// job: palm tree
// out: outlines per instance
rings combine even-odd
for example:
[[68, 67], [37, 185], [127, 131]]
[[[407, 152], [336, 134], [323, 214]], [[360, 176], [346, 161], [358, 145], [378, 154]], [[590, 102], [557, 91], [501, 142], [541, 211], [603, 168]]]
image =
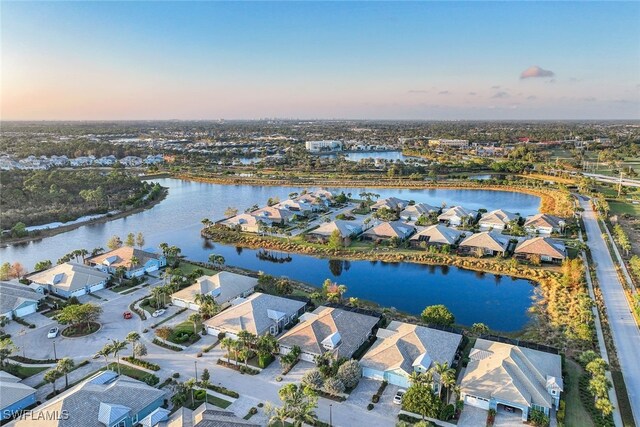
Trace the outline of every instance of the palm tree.
[[201, 323], [203, 319], [201, 314], [196, 312], [189, 315], [188, 320], [192, 322], [193, 326], [194, 334], [198, 334], [198, 324], [200, 324]]
[[229, 337], [226, 337], [222, 339], [221, 343], [222, 347], [227, 349], [228, 358], [228, 362], [230, 362], [230, 356], [232, 348], [235, 346], [235, 341]]
[[118, 373], [120, 376], [120, 373], [119, 352], [127, 348], [127, 344], [125, 341], [121, 341], [112, 339], [111, 350], [117, 360]]
[[455, 372], [455, 370], [451, 369], [449, 369], [442, 374], [440, 378], [440, 381], [447, 390], [447, 398], [446, 402], [449, 403], [450, 397], [450, 392], [452, 388], [456, 385]]
[[442, 390], [443, 378], [444, 375], [455, 375], [455, 370], [454, 370], [448, 366], [448, 362], [440, 363], [435, 361], [434, 369], [435, 373], [437, 373], [439, 378], [438, 381], [438, 394], [441, 394]]
[[137, 265], [138, 265], [139, 261], [139, 260], [136, 256], [132, 256], [130, 260], [130, 268], [132, 268]]
[[128, 333], [124, 340], [132, 344], [132, 358], [135, 358], [135, 351], [137, 344], [141, 337], [139, 333], [133, 331], [129, 333]]
[[105, 361], [105, 366], [108, 366], [109, 363], [108, 360], [109, 355], [112, 353], [112, 348], [111, 344], [106, 344], [103, 348], [96, 353], [97, 356], [101, 356], [104, 357]]
[[60, 372], [56, 369], [51, 369], [45, 373], [44, 378], [45, 381], [51, 383], [53, 386], [53, 395], [57, 394], [56, 385], [56, 380], [61, 376]]
[[293, 419], [294, 426], [301, 426], [305, 423], [313, 423], [315, 416], [314, 410], [317, 406], [317, 397], [314, 392], [302, 386], [291, 383], [282, 387], [278, 392], [279, 397], [283, 403], [283, 407], [286, 417]]
[[68, 373], [74, 369], [75, 365], [74, 361], [70, 358], [66, 357], [57, 362], [56, 369], [59, 373], [65, 377], [65, 389], [67, 389], [69, 385], [68, 380]]
[[199, 305], [199, 311], [204, 318], [208, 318], [214, 316], [218, 311], [219, 307], [213, 296], [209, 294], [196, 294], [194, 299], [195, 303]]
[[194, 390], [196, 382], [196, 378], [190, 378], [189, 380], [185, 381], [183, 385], [184, 385], [185, 389], [189, 394], [190, 392], [191, 402], [191, 406], [195, 405], [194, 394]]
[[122, 284], [122, 281], [127, 271], [124, 267], [121, 266], [116, 268], [115, 275], [118, 280], [119, 284]]

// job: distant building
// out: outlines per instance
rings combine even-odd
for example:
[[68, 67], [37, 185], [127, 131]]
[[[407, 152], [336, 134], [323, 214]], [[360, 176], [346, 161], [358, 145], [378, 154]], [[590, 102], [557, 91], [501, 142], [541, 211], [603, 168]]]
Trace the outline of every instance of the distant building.
[[196, 296], [199, 294], [213, 296], [216, 302], [221, 305], [239, 297], [247, 297], [253, 292], [258, 283], [256, 278], [224, 271], [211, 276], [202, 276], [197, 279], [196, 283], [186, 288], [182, 289], [171, 295], [171, 299], [173, 304], [180, 307], [186, 307], [193, 310], [199, 310], [200, 306], [196, 301]]
[[320, 141], [309, 141], [305, 142], [305, 146], [307, 150], [314, 153], [322, 152], [343, 151], [343, 142], [336, 140], [322, 140]]
[[430, 139], [428, 142], [429, 146], [442, 149], [447, 148], [452, 148], [464, 150], [469, 149], [469, 141], [460, 139]]

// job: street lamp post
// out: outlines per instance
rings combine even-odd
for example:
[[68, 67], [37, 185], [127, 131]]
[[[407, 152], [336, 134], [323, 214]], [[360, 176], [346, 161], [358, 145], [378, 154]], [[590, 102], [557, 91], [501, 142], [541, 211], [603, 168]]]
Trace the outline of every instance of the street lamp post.
[[195, 373], [195, 378], [197, 382], [198, 379], [197, 363], [197, 362], [198, 361], [194, 361]]
[[55, 361], [59, 360], [57, 358], [56, 348], [56, 345], [55, 341], [51, 343], [53, 344], [54, 359]]
[[330, 413], [330, 417], [329, 426], [332, 427], [332, 404], [329, 404]]

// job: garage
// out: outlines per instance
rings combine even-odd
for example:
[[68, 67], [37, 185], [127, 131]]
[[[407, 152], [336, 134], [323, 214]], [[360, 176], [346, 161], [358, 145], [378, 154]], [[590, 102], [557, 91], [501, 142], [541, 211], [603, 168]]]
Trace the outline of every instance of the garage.
[[199, 311], [200, 307], [198, 304], [193, 303], [189, 303], [188, 306], [188, 307], [190, 310]]
[[487, 410], [490, 408], [490, 404], [488, 399], [485, 399], [480, 397], [469, 395], [465, 395], [464, 402], [465, 404]]
[[185, 301], [178, 299], [172, 299], [172, 304], [178, 307], [183, 307], [183, 308], [187, 306], [187, 304]]
[[90, 293], [91, 292], [94, 292], [99, 290], [104, 289], [105, 285], [105, 283], [99, 283], [89, 288]]
[[30, 314], [31, 314], [35, 313], [37, 308], [37, 303], [28, 301], [19, 306], [18, 308], [14, 309], [13, 313], [15, 317], [24, 317]]
[[402, 375], [392, 372], [385, 372], [384, 375], [386, 381], [390, 384], [395, 385], [401, 387], [407, 388], [410, 386], [410, 382], [408, 378], [406, 376]]
[[384, 381], [384, 373], [380, 371], [373, 369], [364, 367], [362, 371], [362, 373], [363, 377], [372, 379], [380, 381]]

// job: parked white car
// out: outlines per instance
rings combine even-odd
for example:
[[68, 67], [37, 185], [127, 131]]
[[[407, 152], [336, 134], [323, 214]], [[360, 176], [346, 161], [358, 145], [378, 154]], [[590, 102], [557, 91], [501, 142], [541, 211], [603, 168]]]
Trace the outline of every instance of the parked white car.
[[59, 328], [57, 327], [53, 327], [48, 331], [47, 338], [52, 339], [52, 338], [56, 338], [59, 332]]
[[393, 399], [393, 403], [399, 405], [403, 404], [402, 403], [402, 399], [407, 390], [403, 389], [399, 389], [395, 395]]
[[152, 317], [157, 317], [162, 316], [165, 312], [165, 310], [164, 309], [160, 309], [158, 310], [157, 310], [152, 313]]

